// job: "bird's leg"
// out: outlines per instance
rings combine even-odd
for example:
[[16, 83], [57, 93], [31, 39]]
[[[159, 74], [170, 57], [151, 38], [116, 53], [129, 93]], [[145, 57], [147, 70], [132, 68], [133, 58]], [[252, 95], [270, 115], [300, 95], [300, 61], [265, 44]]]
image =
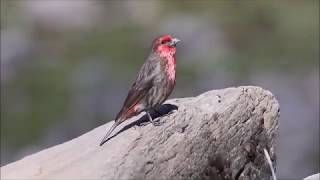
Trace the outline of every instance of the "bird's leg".
[[149, 112], [147, 110], [146, 114], [147, 113], [149, 120], [154, 126], [158, 126], [162, 124], [158, 121], [154, 121], [151, 116]]

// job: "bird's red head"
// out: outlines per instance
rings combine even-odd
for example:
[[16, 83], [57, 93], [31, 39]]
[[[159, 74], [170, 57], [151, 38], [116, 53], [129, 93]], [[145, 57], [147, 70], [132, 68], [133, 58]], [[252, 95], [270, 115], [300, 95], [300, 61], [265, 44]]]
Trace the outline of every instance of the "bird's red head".
[[172, 55], [174, 55], [176, 51], [176, 44], [181, 41], [180, 40], [169, 35], [166, 35], [159, 37], [154, 40], [153, 43], [153, 50], [154, 52], [163, 53], [167, 54], [168, 53]]

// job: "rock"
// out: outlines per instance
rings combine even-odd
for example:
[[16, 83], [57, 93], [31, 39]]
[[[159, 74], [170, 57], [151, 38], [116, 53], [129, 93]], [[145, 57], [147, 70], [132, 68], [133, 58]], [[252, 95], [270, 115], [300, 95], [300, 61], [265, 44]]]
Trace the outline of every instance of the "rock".
[[320, 178], [320, 173], [316, 174], [314, 174], [307, 177], [302, 180], [319, 180]]
[[101, 147], [99, 145], [101, 139], [112, 124], [111, 122], [97, 128], [77, 138], [26, 157], [16, 162], [1, 167], [1, 178], [6, 179], [142, 179], [216, 179], [269, 180], [271, 172], [264, 156], [264, 147], [269, 153], [275, 166], [276, 161], [275, 150], [275, 143], [278, 126], [279, 114], [279, 104], [271, 93], [261, 88], [248, 86], [209, 91], [196, 97], [175, 99], [168, 100], [159, 111], [165, 114], [157, 119], [164, 124], [160, 126], [154, 126], [150, 123], [146, 125], [147, 117], [143, 114], [133, 118], [122, 124], [114, 131], [112, 138]]

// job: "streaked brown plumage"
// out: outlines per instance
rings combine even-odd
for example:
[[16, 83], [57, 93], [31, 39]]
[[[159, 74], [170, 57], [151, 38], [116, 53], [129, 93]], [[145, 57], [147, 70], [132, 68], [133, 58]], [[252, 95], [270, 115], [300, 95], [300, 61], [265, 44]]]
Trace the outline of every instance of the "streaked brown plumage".
[[149, 113], [149, 112], [163, 103], [171, 93], [174, 87], [175, 83], [175, 75], [176, 61], [175, 57], [176, 49], [176, 45], [180, 40], [173, 38], [169, 35], [164, 35], [154, 40], [151, 51], [148, 57], [142, 66], [137, 77], [130, 90], [120, 111], [115, 118], [115, 122], [108, 132], [101, 141], [100, 146], [106, 142], [108, 137], [116, 127], [124, 121], [133, 116], [137, 115], [143, 111], [146, 111], [151, 122], [155, 125]]

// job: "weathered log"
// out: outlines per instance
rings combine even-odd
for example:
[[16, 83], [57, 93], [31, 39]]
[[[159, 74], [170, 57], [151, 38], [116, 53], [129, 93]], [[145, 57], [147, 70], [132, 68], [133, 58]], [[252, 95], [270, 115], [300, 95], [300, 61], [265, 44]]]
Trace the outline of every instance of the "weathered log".
[[72, 140], [26, 157], [1, 168], [1, 179], [8, 179], [146, 179], [232, 179], [269, 180], [271, 172], [265, 158], [263, 148], [267, 149], [274, 164], [276, 160], [275, 153], [275, 140], [278, 127], [279, 111], [279, 104], [271, 93], [258, 87], [251, 86], [209, 91], [196, 97], [188, 98], [172, 99], [166, 102], [159, 111], [164, 114], [169, 113], [158, 118], [163, 123], [160, 127], [145, 123], [148, 121], [146, 116], [142, 114], [129, 120], [118, 127], [110, 140], [100, 147], [100, 141], [112, 123], [108, 123]]

